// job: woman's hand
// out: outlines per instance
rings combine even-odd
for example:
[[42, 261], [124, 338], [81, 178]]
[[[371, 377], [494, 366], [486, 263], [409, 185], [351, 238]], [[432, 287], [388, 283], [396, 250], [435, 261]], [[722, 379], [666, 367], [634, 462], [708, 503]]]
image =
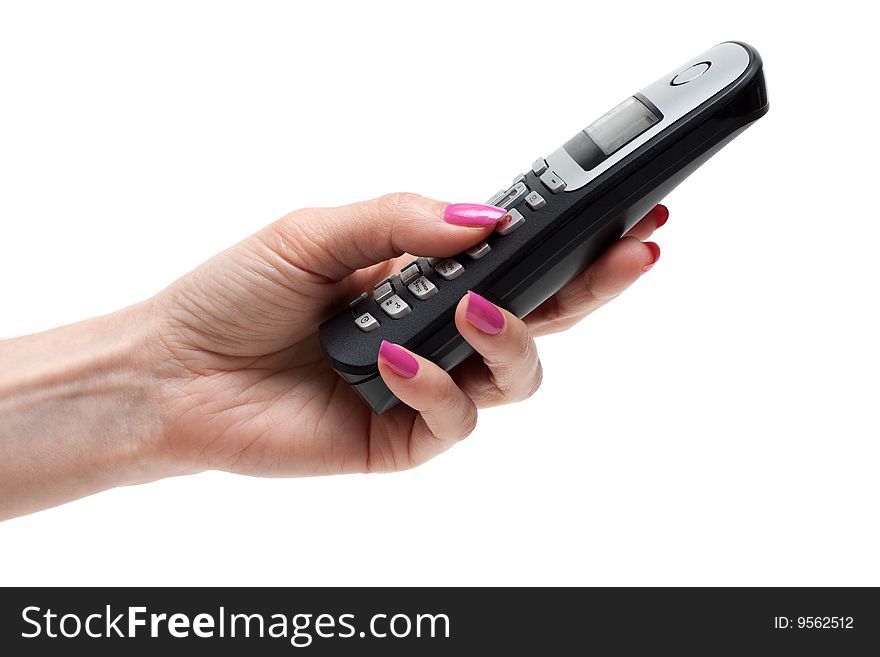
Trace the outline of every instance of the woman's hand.
[[657, 261], [659, 247], [644, 240], [667, 219], [666, 209], [659, 205], [585, 272], [522, 321], [473, 293], [460, 300], [455, 317], [457, 328], [478, 353], [449, 373], [398, 346], [384, 342], [378, 356], [380, 373], [391, 390], [406, 403], [376, 417], [323, 359], [316, 330], [322, 321], [413, 257], [404, 254], [452, 256], [485, 239], [504, 212], [490, 206], [444, 203], [409, 194], [394, 194], [341, 208], [300, 210], [287, 216], [192, 271], [152, 299], [104, 317], [0, 343], [0, 519], [34, 511], [113, 487], [214, 468], [267, 477], [398, 470], [415, 466], [439, 454], [474, 430], [478, 408], [524, 400], [540, 386], [541, 367], [532, 336], [564, 330], [624, 290]]
[[413, 254], [449, 257], [485, 239], [505, 211], [489, 206], [443, 203], [411, 194], [393, 194], [341, 208], [297, 210], [179, 280], [156, 299], [156, 330], [158, 335], [163, 426], [159, 447], [166, 458], [194, 470], [219, 469], [252, 475], [289, 476], [402, 470], [423, 463], [468, 435], [477, 423], [477, 408], [520, 401], [530, 396], [541, 384], [541, 367], [533, 336], [564, 330], [624, 290], [655, 262], [660, 252], [655, 244], [642, 242], [668, 215], [660, 205], [591, 267], [523, 321], [472, 292], [460, 301], [455, 318], [457, 328], [478, 354], [450, 373], [396, 345], [384, 342], [379, 352], [379, 370], [388, 387], [405, 403], [380, 416], [373, 415], [323, 359], [317, 336], [318, 325], [362, 292], [410, 260]]

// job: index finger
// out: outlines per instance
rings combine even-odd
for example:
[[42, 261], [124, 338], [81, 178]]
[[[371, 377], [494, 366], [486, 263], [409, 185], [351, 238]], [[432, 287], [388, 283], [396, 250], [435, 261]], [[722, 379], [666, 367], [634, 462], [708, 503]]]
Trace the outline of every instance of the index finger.
[[448, 256], [461, 252], [488, 236], [496, 224], [506, 213], [505, 209], [483, 204], [461, 203], [450, 204], [409, 193], [395, 193], [360, 203], [334, 208], [308, 208], [284, 217], [268, 229], [285, 257], [305, 270], [336, 281], [340, 280], [355, 271], [400, 255], [406, 252], [429, 256]]

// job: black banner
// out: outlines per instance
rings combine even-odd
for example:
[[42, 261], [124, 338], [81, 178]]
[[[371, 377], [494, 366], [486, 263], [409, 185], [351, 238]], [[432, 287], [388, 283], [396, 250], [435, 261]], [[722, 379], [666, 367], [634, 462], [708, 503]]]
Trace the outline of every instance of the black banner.
[[350, 654], [425, 655], [471, 654], [479, 649], [489, 654], [544, 655], [583, 654], [598, 649], [603, 654], [691, 654], [856, 655], [880, 647], [880, 599], [876, 588], [749, 588], [599, 589], [497, 588], [493, 589], [421, 588], [256, 589], [252, 588], [180, 589], [153, 588], [27, 589], [0, 590], [0, 654], [62, 655], [78, 649], [89, 655], [152, 654], [179, 655], [216, 651], [253, 655], [343, 655]]

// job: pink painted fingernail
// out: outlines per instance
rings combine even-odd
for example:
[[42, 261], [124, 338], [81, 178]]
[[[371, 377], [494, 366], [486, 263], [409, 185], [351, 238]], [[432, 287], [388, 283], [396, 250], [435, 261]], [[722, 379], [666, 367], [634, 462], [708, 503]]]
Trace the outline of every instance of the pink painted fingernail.
[[669, 210], [663, 204], [658, 204], [654, 209], [655, 214], [656, 226], [658, 228], [662, 227], [667, 221], [669, 217]]
[[503, 329], [505, 322], [504, 316], [496, 306], [481, 296], [473, 292], [469, 291], [465, 316], [469, 323], [481, 331], [490, 335], [497, 335]]
[[648, 248], [651, 253], [652, 260], [649, 264], [643, 267], [642, 271], [645, 272], [649, 271], [656, 263], [660, 256], [660, 248], [656, 243], [652, 242], [644, 242], [644, 245]]
[[381, 361], [397, 374], [406, 378], [413, 378], [419, 371], [419, 363], [412, 355], [400, 346], [390, 342], [383, 340], [381, 344], [378, 356]]
[[456, 225], [475, 227], [481, 227], [493, 225], [505, 215], [507, 211], [501, 208], [489, 205], [480, 204], [456, 203], [447, 205], [444, 211], [444, 220], [448, 223]]

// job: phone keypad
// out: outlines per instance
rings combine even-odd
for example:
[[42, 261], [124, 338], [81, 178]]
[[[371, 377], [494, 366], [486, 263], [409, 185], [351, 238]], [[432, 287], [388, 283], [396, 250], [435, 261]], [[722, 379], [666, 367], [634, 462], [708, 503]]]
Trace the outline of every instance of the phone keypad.
[[401, 270], [400, 275], [401, 282], [405, 285], [407, 285], [422, 275], [421, 271], [417, 262], [413, 262]]
[[495, 229], [496, 233], [503, 236], [511, 233], [524, 224], [525, 220], [522, 214], [517, 209], [510, 209], [507, 213], [496, 225]]
[[511, 188], [506, 191], [504, 195], [492, 205], [505, 209], [507, 209], [518, 203], [529, 191], [524, 182], [516, 182]]
[[497, 201], [498, 201], [505, 195], [506, 189], [501, 189], [495, 194], [486, 201], [486, 205], [496, 205]]
[[409, 290], [418, 300], [426, 300], [432, 297], [438, 292], [438, 288], [425, 276], [421, 276], [413, 282], [408, 285]]
[[396, 294], [393, 295], [384, 300], [380, 305], [383, 310], [393, 319], [399, 319], [405, 316], [411, 312], [411, 307]]
[[525, 197], [526, 204], [533, 210], [538, 210], [542, 208], [546, 205], [545, 199], [536, 191], [532, 191]]
[[481, 242], [481, 243], [465, 251], [465, 252], [471, 259], [476, 260], [481, 258], [487, 254], [491, 250], [490, 245], [486, 242]]
[[452, 259], [446, 259], [435, 265], [435, 270], [440, 276], [446, 280], [452, 280], [461, 275], [464, 271], [464, 267], [456, 261]]
[[381, 304], [383, 301], [394, 293], [394, 289], [390, 281], [386, 280], [376, 286], [374, 289], [373, 297], [376, 302]]
[[363, 292], [360, 296], [351, 302], [350, 301], [349, 307], [354, 314], [357, 315], [357, 310], [360, 304], [369, 298], [369, 294], [367, 292]]
[[548, 170], [540, 175], [540, 179], [544, 186], [552, 193], [556, 194], [564, 190], [566, 186], [565, 182], [551, 170]]
[[[456, 279], [465, 272], [465, 268], [457, 259], [440, 257], [419, 257], [403, 267], [399, 273], [377, 284], [372, 293], [373, 299], [391, 319], [398, 320], [413, 312], [413, 308], [401, 297], [402, 289], [419, 302], [427, 301], [436, 295], [444, 285], [434, 275], [448, 281]], [[531, 212], [537, 212], [546, 206], [546, 200], [538, 190], [529, 188], [525, 174], [520, 174], [514, 178], [512, 185], [494, 195], [487, 203], [506, 209], [506, 215], [495, 225], [495, 235], [499, 237], [508, 235], [524, 225], [526, 220], [522, 212], [513, 207], [522, 201]], [[565, 189], [566, 183], [550, 169], [545, 158], [538, 158], [530, 169], [539, 179], [544, 187], [552, 193], [557, 194]], [[368, 312], [359, 313], [363, 303], [370, 301], [370, 295], [365, 292], [350, 304], [356, 326], [363, 332], [370, 332], [379, 327], [380, 323], [374, 315]], [[492, 251], [492, 244], [490, 239], [463, 251], [472, 262], [485, 257]]]
[[361, 331], [368, 332], [375, 330], [379, 326], [379, 322], [369, 313], [364, 313], [355, 319], [355, 323]]

